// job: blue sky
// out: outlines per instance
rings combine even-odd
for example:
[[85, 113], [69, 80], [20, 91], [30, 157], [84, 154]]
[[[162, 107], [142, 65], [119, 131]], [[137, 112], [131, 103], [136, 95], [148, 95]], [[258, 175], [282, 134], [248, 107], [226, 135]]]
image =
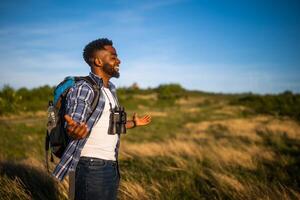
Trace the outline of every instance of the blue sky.
[[276, 93], [286, 90], [300, 92], [300, 1], [284, 0], [234, 0], [171, 0], [159, 1], [151, 0], [74, 1], [35, 1], [5, 0], [0, 2], [0, 86], [8, 84], [16, 88], [24, 86], [30, 88], [46, 84], [55, 85], [66, 76], [73, 75], [85, 75], [89, 72], [89, 68], [82, 59], [82, 49], [89, 41], [102, 37], [112, 38], [121, 60], [121, 75], [119, 79], [111, 79], [118, 86], [129, 86], [135, 81], [142, 87], [154, 87], [164, 83], [180, 83], [184, 88], [218, 92], [239, 92]]

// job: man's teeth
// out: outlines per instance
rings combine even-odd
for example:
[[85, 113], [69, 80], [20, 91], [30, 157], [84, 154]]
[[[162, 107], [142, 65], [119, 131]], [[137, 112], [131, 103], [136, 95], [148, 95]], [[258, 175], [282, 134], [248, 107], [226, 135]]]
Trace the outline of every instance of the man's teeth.
[[115, 67], [116, 70], [119, 71], [119, 67]]

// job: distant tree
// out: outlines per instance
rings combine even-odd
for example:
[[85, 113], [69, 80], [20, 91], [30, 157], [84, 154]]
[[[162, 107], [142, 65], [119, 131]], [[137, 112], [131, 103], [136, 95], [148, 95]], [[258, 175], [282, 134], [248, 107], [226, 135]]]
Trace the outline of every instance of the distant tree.
[[158, 100], [163, 101], [167, 101], [171, 104], [173, 104], [175, 101], [176, 100], [184, 96], [185, 89], [179, 84], [161, 84], [163, 85], [159, 85], [159, 86], [156, 90], [158, 94]]
[[5, 85], [1, 91], [0, 94], [0, 113], [2, 114], [6, 113], [15, 112], [17, 111], [18, 100], [20, 100], [20, 99], [17, 95], [14, 89], [8, 85]]
[[139, 87], [137, 83], [135, 81], [131, 86], [132, 89], [137, 90], [139, 89]]

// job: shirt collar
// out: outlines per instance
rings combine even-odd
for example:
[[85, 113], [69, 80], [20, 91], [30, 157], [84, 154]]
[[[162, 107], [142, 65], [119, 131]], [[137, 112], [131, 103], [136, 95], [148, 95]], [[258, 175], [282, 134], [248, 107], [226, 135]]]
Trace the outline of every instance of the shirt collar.
[[[90, 72], [89, 75], [92, 79], [96, 81], [96, 82], [100, 87], [100, 89], [103, 85], [103, 79], [97, 75], [92, 72]], [[110, 91], [113, 87], [113, 85], [109, 80], [108, 84]]]

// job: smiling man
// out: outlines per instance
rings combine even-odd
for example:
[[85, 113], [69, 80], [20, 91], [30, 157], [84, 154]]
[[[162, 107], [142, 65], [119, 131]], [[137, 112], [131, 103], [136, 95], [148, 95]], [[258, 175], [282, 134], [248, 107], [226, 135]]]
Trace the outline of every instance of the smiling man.
[[[85, 81], [80, 81], [68, 91], [66, 106], [66, 113], [65, 117], [67, 132], [73, 139], [68, 146], [54, 172], [54, 176], [61, 180], [67, 175], [69, 171], [74, 171], [76, 168], [75, 179], [75, 200], [94, 199], [116, 199], [120, 178], [118, 162], [118, 153], [120, 141], [120, 132], [116, 134], [112, 134], [109, 130], [114, 124], [111, 116], [116, 108], [120, 108], [117, 97], [115, 86], [109, 81], [111, 77], [119, 78], [120, 75], [119, 70], [120, 61], [116, 51], [111, 40], [103, 38], [90, 42], [84, 49], [83, 55], [84, 59], [91, 69], [89, 76], [97, 85], [100, 91], [100, 97], [97, 105], [94, 111], [91, 107], [95, 94], [94, 90], [90, 84]], [[126, 129], [147, 125], [151, 120], [149, 114], [139, 118], [135, 113], [131, 120], [127, 120], [125, 125]]]

